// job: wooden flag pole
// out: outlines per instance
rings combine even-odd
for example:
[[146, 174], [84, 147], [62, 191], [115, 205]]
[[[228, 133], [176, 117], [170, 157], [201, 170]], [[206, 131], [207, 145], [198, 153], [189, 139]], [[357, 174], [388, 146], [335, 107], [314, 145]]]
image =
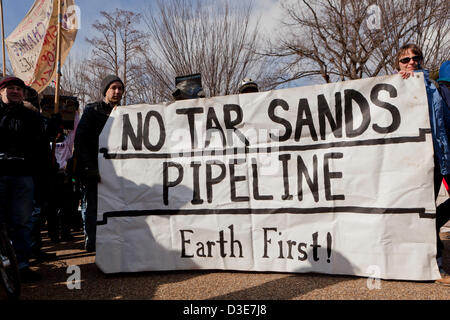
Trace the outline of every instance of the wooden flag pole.
[[2, 48], [3, 66], [3, 77], [7, 76], [6, 75], [6, 65], [5, 48], [4, 29], [4, 24], [3, 11], [3, 7], [2, 0], [0, 0], [1, 21], [2, 37]]
[[62, 19], [61, 0], [57, 0], [58, 10], [58, 18], [57, 39], [57, 71], [56, 75], [55, 92], [55, 99], [54, 114], [59, 113], [59, 101], [60, 87], [61, 65], [61, 31]]
[[[54, 113], [57, 114], [59, 113], [59, 97], [60, 93], [59, 90], [60, 86], [61, 64], [61, 31], [62, 19], [61, 0], [57, 0], [58, 10], [58, 15], [57, 38], [57, 58], [56, 56], [57, 69], [55, 85], [55, 92], [54, 109]], [[56, 165], [56, 159], [55, 155], [56, 149], [56, 142], [57, 136], [53, 140], [51, 154], [52, 152], [52, 163], [54, 168]]]

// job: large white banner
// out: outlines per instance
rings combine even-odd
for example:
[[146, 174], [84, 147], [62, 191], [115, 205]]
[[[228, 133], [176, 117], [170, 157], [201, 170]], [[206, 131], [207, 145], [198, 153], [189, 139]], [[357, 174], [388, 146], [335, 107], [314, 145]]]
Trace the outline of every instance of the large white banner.
[[99, 163], [102, 180], [98, 189], [97, 249], [96, 264], [105, 273], [159, 270], [214, 269], [288, 272], [313, 272], [364, 276], [387, 279], [430, 280], [440, 278], [436, 262], [435, 204], [433, 190], [433, 151], [423, 73], [404, 81], [399, 75], [249, 94], [180, 101], [168, 104], [119, 107], [114, 109], [100, 137]]

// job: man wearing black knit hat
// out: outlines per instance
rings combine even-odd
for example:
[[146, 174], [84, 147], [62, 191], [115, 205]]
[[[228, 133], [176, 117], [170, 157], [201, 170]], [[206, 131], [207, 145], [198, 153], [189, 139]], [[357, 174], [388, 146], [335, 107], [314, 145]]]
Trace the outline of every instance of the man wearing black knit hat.
[[101, 180], [98, 167], [99, 137], [108, 118], [113, 108], [119, 105], [125, 88], [121, 79], [114, 75], [109, 75], [101, 81], [101, 92], [104, 97], [102, 101], [98, 101], [87, 105], [84, 110], [76, 131], [74, 153], [77, 160], [77, 167], [81, 177], [83, 198], [82, 215], [84, 224], [85, 244], [85, 249], [89, 252], [95, 252], [97, 208], [97, 185]]

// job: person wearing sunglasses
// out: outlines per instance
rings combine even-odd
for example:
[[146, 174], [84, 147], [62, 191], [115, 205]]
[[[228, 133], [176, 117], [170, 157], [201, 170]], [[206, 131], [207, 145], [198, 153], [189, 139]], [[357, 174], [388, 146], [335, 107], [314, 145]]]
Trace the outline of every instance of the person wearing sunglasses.
[[409, 78], [415, 71], [422, 69], [423, 59], [423, 55], [421, 49], [417, 45], [413, 44], [409, 44], [404, 46], [398, 51], [395, 64], [395, 68], [398, 70], [400, 75], [405, 79]]
[[[450, 182], [450, 149], [449, 138], [446, 131], [450, 128], [450, 109], [442, 98], [437, 88], [431, 81], [429, 75], [429, 71], [423, 68], [423, 55], [421, 50], [416, 44], [408, 44], [401, 47], [398, 51], [394, 65], [398, 72], [405, 81], [416, 72], [423, 72], [427, 96], [431, 130], [434, 149], [434, 182], [435, 200], [437, 198], [443, 179]], [[436, 218], [437, 253], [436, 257], [439, 268], [442, 275], [447, 276], [442, 267], [442, 258], [443, 244], [439, 236], [439, 230], [440, 228]], [[437, 215], [441, 211], [437, 208]]]

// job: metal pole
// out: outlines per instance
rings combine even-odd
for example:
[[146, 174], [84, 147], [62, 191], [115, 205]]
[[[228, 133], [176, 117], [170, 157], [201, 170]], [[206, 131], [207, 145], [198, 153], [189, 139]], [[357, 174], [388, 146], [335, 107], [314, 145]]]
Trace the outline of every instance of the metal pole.
[[1, 21], [2, 37], [2, 48], [3, 66], [3, 77], [7, 76], [6, 75], [6, 66], [5, 47], [4, 30], [4, 26], [3, 9], [2, 0], [0, 0]]

